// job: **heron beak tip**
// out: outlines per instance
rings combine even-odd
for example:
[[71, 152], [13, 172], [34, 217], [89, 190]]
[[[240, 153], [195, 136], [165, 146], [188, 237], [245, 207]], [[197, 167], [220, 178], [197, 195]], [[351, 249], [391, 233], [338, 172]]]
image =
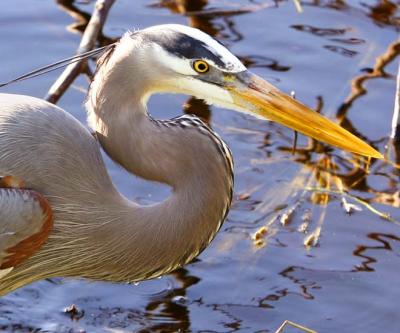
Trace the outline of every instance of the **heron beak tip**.
[[337, 124], [316, 112], [289, 96], [285, 94], [264, 80], [246, 70], [237, 75], [237, 84], [228, 86], [235, 104], [250, 111], [256, 115], [269, 120], [277, 122], [314, 139], [324, 142], [350, 152], [365, 156], [379, 159], [383, 158], [382, 154], [365, 142]]

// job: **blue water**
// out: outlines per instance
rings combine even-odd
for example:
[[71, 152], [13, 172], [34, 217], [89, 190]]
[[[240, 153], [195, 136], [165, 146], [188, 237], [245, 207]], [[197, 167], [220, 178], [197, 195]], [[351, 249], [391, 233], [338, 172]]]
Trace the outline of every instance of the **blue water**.
[[[326, 155], [309, 146], [309, 140], [300, 135], [297, 155], [290, 154], [293, 133], [283, 127], [230, 111], [200, 105], [190, 111], [210, 116], [212, 126], [230, 146], [235, 158], [235, 202], [221, 231], [208, 249], [193, 263], [161, 279], [141, 283], [137, 286], [71, 279], [43, 281], [24, 287], [0, 299], [0, 332], [274, 332], [286, 318], [320, 332], [400, 332], [398, 272], [400, 267], [400, 225], [382, 219], [366, 208], [349, 216], [345, 213], [337, 196], [330, 196], [327, 203], [316, 193], [304, 192], [305, 185], [322, 187], [326, 176], [315, 171], [327, 165], [322, 161], [327, 157], [338, 166], [337, 173], [350, 194], [369, 201], [374, 207], [400, 222], [399, 171], [389, 163], [381, 161], [372, 164], [369, 175], [365, 176], [355, 167], [350, 154], [335, 150]], [[351, 92], [351, 80], [370, 71], [379, 57], [398, 39], [399, 10], [388, 1], [349, 2], [327, 1], [304, 1], [302, 14], [297, 13], [292, 1], [279, 1], [271, 8], [259, 9], [259, 1], [190, 1], [191, 10], [218, 10], [217, 15], [188, 17], [177, 12], [172, 1], [164, 1], [158, 6], [149, 6], [152, 2], [117, 0], [104, 29], [104, 35], [118, 38], [124, 31], [170, 22], [195, 25], [213, 33], [257, 73], [287, 92], [295, 89], [297, 98], [313, 107], [323, 100], [322, 112], [333, 119]], [[54, 2], [34, 0], [2, 0], [0, 15], [0, 81], [5, 81], [25, 72], [73, 54], [79, 43], [81, 35], [69, 27], [75, 20]], [[355, 131], [384, 152], [388, 141], [394, 98], [399, 48], [397, 43], [397, 51], [384, 68], [386, 74], [364, 82], [367, 93], [354, 101], [342, 124]], [[168, 195], [170, 189], [135, 178], [107, 160], [108, 169], [119, 190], [131, 199], [146, 202], [158, 201]], [[59, 105], [85, 123], [85, 112], [82, 106], [87, 86], [87, 79], [81, 76], [61, 99]], [[152, 97], [149, 108], [154, 116], [164, 118], [182, 114], [187, 97], [176, 95]], [[2, 92], [20, 93], [43, 97], [60, 72], [53, 73], [1, 89]], [[256, 246], [251, 237], [257, 229], [269, 222], [270, 226], [261, 246]], [[305, 238], [320, 227], [321, 233], [317, 247], [303, 246]], [[279, 215], [296, 206], [287, 226], [279, 223]], [[80, 10], [90, 13], [94, 2], [75, 4]], [[63, 311], [73, 303], [78, 309], [74, 316]], [[250, 7], [251, 11], [238, 16], [231, 11]], [[308, 222], [307, 234], [298, 230]], [[389, 144], [389, 157], [395, 158]], [[300, 149], [310, 147], [306, 152]]]

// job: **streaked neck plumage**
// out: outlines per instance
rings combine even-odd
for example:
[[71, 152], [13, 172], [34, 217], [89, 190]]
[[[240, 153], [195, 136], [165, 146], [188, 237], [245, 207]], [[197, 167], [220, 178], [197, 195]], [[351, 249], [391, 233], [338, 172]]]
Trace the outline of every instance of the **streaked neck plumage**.
[[[140, 229], [143, 236], [130, 245], [133, 252], [144, 251], [142, 255], [150, 262], [143, 263], [131, 262], [138, 267], [143, 266], [143, 270], [138, 276], [142, 278], [148, 278], [187, 263], [208, 245], [220, 227], [227, 214], [232, 199], [233, 173], [230, 153], [223, 141], [196, 117], [186, 116], [170, 121], [155, 120], [148, 114], [146, 104], [154, 86], [140, 69], [141, 48], [125, 50], [117, 47], [99, 69], [90, 90], [87, 106], [90, 124], [95, 131], [102, 146], [111, 158], [130, 172], [142, 178], [167, 184], [173, 188], [172, 194], [163, 202], [149, 206], [136, 208], [131, 221], [126, 221], [130, 228], [127, 232], [134, 233]], [[130, 78], [126, 73], [126, 68], [130, 68], [129, 72], [134, 73]], [[131, 52], [135, 52], [136, 63], [132, 61]]]
[[[170, 185], [172, 189], [171, 195], [164, 201], [147, 206], [141, 206], [121, 196], [113, 187], [102, 162], [96, 142], [74, 121], [65, 121], [65, 115], [51, 106], [38, 101], [35, 110], [25, 112], [26, 124], [33, 132], [29, 144], [35, 143], [32, 154], [42, 141], [55, 150], [46, 154], [48, 172], [43, 178], [43, 161], [32, 159], [28, 172], [24, 163], [16, 164], [11, 155], [2, 161], [3, 169], [22, 176], [29, 187], [39, 191], [50, 199], [56, 219], [53, 231], [44, 247], [0, 281], [0, 295], [28, 283], [43, 278], [58, 276], [73, 276], [116, 281], [136, 281], [164, 274], [189, 262], [205, 248], [215, 235], [225, 218], [232, 200], [233, 172], [230, 152], [222, 141], [196, 117], [186, 116], [170, 121], [156, 121], [147, 114], [146, 102], [151, 91], [148, 79], [141, 72], [140, 61], [141, 53], [136, 54], [137, 63], [126, 63], [127, 56], [134, 51], [116, 47], [114, 54], [100, 67], [89, 92], [87, 106], [90, 124], [95, 131], [102, 146], [112, 159], [137, 176]], [[46, 120], [52, 118], [52, 125], [43, 135], [40, 121], [41, 117]], [[12, 135], [18, 136], [24, 125], [17, 125]], [[31, 117], [35, 117], [38, 128], [32, 127]], [[72, 179], [64, 179], [64, 174], [71, 175]], [[41, 135], [34, 135], [37, 130]]]

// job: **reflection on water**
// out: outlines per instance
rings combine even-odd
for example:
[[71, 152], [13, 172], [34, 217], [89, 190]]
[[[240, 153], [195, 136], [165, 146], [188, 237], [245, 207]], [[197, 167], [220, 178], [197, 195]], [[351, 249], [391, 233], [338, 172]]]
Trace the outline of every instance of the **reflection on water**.
[[[190, 329], [190, 322], [189, 311], [186, 305], [186, 289], [199, 282], [200, 279], [194, 276], [190, 276], [187, 270], [181, 269], [172, 274], [178, 280], [181, 286], [170, 291], [167, 296], [158, 299], [156, 298], [147, 304], [145, 316], [152, 322], [157, 322], [150, 327], [146, 328], [146, 331], [150, 330], [150, 332], [164, 332], [167, 330], [173, 332], [180, 331], [178, 330], [187, 331]], [[168, 324], [164, 322], [163, 318], [167, 320]]]
[[314, 35], [323, 37], [330, 36], [344, 35], [346, 32], [350, 30], [349, 28], [345, 29], [322, 28], [319, 28], [308, 25], [292, 25], [291, 27], [297, 30], [301, 31], [308, 32]]
[[331, 51], [347, 57], [351, 57], [356, 56], [358, 52], [350, 50], [346, 48], [340, 46], [330, 45], [326, 45], [323, 47]]
[[386, 51], [381, 55], [377, 57], [373, 68], [367, 71], [367, 73], [361, 75], [354, 78], [351, 83], [351, 93], [346, 99], [346, 100], [338, 110], [337, 116], [341, 118], [344, 117], [348, 110], [357, 99], [366, 94], [367, 94], [367, 89], [363, 87], [365, 82], [371, 79], [382, 78], [386, 78], [389, 76], [385, 71], [385, 67], [389, 66], [400, 53], [400, 41], [395, 41], [389, 45]]
[[286, 71], [290, 70], [291, 67], [280, 64], [278, 60], [270, 58], [265, 56], [257, 55], [250, 55], [245, 57], [241, 57], [241, 61], [244, 63], [246, 67], [252, 68], [261, 67], [268, 68], [274, 71]]
[[[293, 133], [277, 125], [234, 113], [218, 110], [193, 97], [184, 102], [172, 98], [162, 104], [168, 117], [181, 106], [182, 112], [195, 114], [207, 121], [228, 142], [234, 153], [236, 165], [235, 201], [226, 223], [210, 248], [191, 264], [162, 279], [142, 283], [138, 286], [58, 279], [30, 285], [0, 299], [0, 332], [273, 332], [286, 318], [321, 332], [358, 331], [366, 332], [400, 331], [400, 324], [396, 321], [399, 292], [394, 288], [400, 263], [399, 196], [399, 150], [387, 155], [394, 161], [370, 161], [344, 153], [311, 139], [300, 137], [296, 153], [292, 155]], [[319, 112], [333, 116], [346, 128], [383, 152], [388, 141], [394, 94], [394, 75], [400, 49], [397, 39], [399, 10], [396, 4], [387, 0], [358, 3], [354, 1], [328, 0], [303, 1], [304, 13], [299, 16], [291, 2], [276, 1], [273, 5], [255, 1], [162, 0], [151, 4], [146, 1], [125, 2], [117, 0], [111, 11], [109, 22], [97, 43], [103, 45], [112, 42], [121, 29], [158, 23], [172, 22], [185, 23], [209, 33], [231, 48], [249, 68], [286, 90], [296, 90], [297, 96]], [[33, 31], [37, 43], [42, 39], [47, 45], [60, 45], [59, 32], [53, 36], [52, 31], [66, 31], [60, 23], [66, 12], [76, 21], [64, 23], [69, 31], [82, 33], [90, 17], [93, 1], [59, 0], [55, 3], [35, 3], [47, 16], [40, 17], [46, 27], [24, 18], [20, 9], [8, 0], [3, 10], [18, 24], [1, 19], [0, 41], [12, 49], [3, 61], [11, 64], [13, 73], [20, 73], [18, 64], [27, 58], [22, 55], [14, 65], [11, 58], [20, 56], [9, 38], [21, 39], [20, 30]], [[156, 201], [159, 195], [153, 186], [130, 178], [112, 163], [107, 162], [114, 181], [128, 197], [145, 197], [149, 192]], [[70, 91], [63, 99], [64, 106], [83, 122], [82, 95]], [[38, 95], [35, 87], [39, 81], [44, 91], [51, 83], [41, 78], [27, 87], [29, 93]], [[60, 55], [55, 48], [47, 48], [56, 58], [64, 58], [73, 52], [73, 48]], [[30, 18], [39, 15], [36, 7], [25, 9]], [[40, 57], [42, 53], [36, 46], [32, 59]], [[76, 304], [68, 314], [63, 309]], [[1, 77], [7, 68], [0, 68]], [[20, 86], [14, 86], [12, 91], [17, 92]]]
[[362, 4], [371, 11], [368, 15], [370, 17], [377, 23], [381, 25], [388, 25], [394, 26], [398, 28], [400, 26], [400, 22], [398, 14], [398, 9], [397, 5], [393, 2], [386, 0], [380, 0], [374, 5]]
[[[75, 4], [75, 0], [55, 0], [61, 9], [68, 13], [71, 17], [75, 19], [75, 22], [67, 26], [67, 29], [72, 32], [76, 32], [83, 33], [91, 17], [91, 14], [87, 12], [82, 10]], [[100, 31], [97, 39], [99, 46], [104, 46], [112, 43], [117, 40], [108, 37], [104, 35], [102, 31]]]
[[[373, 267], [377, 260], [371, 255], [371, 251], [373, 253], [377, 250], [381, 250], [392, 251], [396, 244], [392, 243], [400, 241], [400, 237], [393, 235], [389, 234], [369, 233], [368, 238], [374, 241], [380, 245], [360, 245], [354, 250], [353, 254], [358, 257], [362, 258], [362, 262], [355, 267], [355, 271], [362, 271], [371, 272], [376, 270]], [[399, 247], [399, 244], [396, 246]]]

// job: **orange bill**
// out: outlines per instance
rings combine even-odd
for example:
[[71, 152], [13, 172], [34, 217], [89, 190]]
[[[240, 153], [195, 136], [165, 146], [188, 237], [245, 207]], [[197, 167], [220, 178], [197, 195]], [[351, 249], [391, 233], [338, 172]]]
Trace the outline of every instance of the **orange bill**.
[[237, 74], [236, 84], [228, 86], [228, 89], [236, 105], [266, 119], [277, 122], [314, 139], [324, 142], [350, 152], [365, 156], [379, 159], [383, 158], [382, 154], [368, 144], [340, 126], [287, 95], [256, 75], [247, 71]]

